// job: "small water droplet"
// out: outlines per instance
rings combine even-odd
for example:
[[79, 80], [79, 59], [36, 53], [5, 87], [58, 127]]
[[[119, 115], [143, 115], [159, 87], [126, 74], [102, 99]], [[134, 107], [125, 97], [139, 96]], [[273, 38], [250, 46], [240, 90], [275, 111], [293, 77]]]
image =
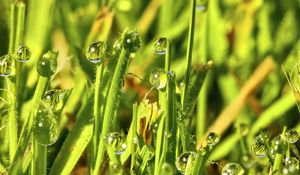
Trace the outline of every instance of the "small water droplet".
[[183, 109], [179, 109], [177, 112], [177, 117], [176, 115], [177, 119], [178, 122], [182, 122], [186, 119], [187, 115], [186, 113]]
[[[191, 162], [193, 164], [196, 157], [196, 153], [194, 152], [186, 152], [182, 154], [176, 159], [176, 160], [175, 164], [178, 171], [182, 174], [184, 174], [187, 166], [188, 162]], [[191, 160], [188, 159], [193, 159]]]
[[21, 62], [25, 62], [29, 61], [30, 57], [31, 57], [31, 53], [28, 47], [27, 47], [23, 45], [19, 45], [16, 52], [16, 59]]
[[167, 73], [167, 77], [171, 80], [175, 80], [175, 72], [171, 70], [172, 71], [168, 71]]
[[172, 133], [168, 131], [165, 131], [164, 134], [165, 138], [171, 138], [172, 137]]
[[229, 163], [225, 165], [222, 170], [222, 175], [241, 175], [245, 174], [245, 171], [240, 164], [236, 163]]
[[110, 173], [115, 175], [122, 174], [122, 169], [121, 165], [120, 165], [116, 163], [110, 162]]
[[206, 138], [206, 141], [208, 145], [212, 146], [216, 145], [219, 141], [220, 138], [219, 137], [216, 133], [212, 132], [208, 133], [208, 134]]
[[271, 149], [270, 153], [271, 157], [274, 157], [275, 159], [275, 155], [278, 154], [276, 153], [283, 154], [286, 152], [288, 146], [286, 141], [282, 139], [281, 140], [281, 135], [277, 136], [274, 138], [273, 139], [271, 142]]
[[290, 143], [296, 143], [298, 141], [299, 137], [299, 133], [294, 129], [292, 129], [288, 130], [286, 133], [285, 131], [285, 136], [286, 140]]
[[208, 148], [205, 146], [201, 145], [198, 150], [198, 153], [202, 156], [206, 155], [208, 151]]
[[135, 53], [141, 46], [141, 39], [139, 35], [136, 31], [137, 30], [131, 29], [126, 29], [124, 33], [123, 32], [122, 41], [124, 49], [131, 53]]
[[65, 97], [70, 95], [71, 91], [71, 90], [68, 89], [64, 90], [55, 89], [51, 89], [46, 92], [43, 98], [43, 100], [53, 111], [54, 112], [60, 111], [64, 107], [63, 100]]
[[250, 154], [249, 153], [247, 154], [242, 156], [241, 163], [245, 166], [243, 167], [250, 168], [255, 162], [255, 161], [254, 157]]
[[267, 156], [269, 152], [268, 144], [266, 140], [265, 141], [265, 137], [260, 134], [261, 135], [256, 136], [253, 140], [252, 142], [251, 149], [255, 156], [260, 157], [258, 158], [263, 158]]
[[156, 69], [153, 71], [152, 72], [150, 76], [150, 83], [156, 88], [160, 90], [160, 89], [164, 89], [165, 88], [167, 83], [167, 79], [166, 72], [162, 69]]
[[165, 175], [174, 175], [175, 174], [174, 169], [170, 164], [165, 162], [161, 167], [160, 174]]
[[238, 126], [238, 130], [239, 132], [242, 136], [246, 136], [248, 134], [249, 130], [249, 129], [248, 125], [244, 123], [240, 123]]
[[106, 43], [102, 41], [96, 41], [89, 45], [89, 46], [86, 51], [86, 56], [89, 61], [93, 63], [102, 63], [104, 59], [106, 51]]
[[120, 53], [122, 49], [122, 41], [120, 38], [118, 39], [114, 42], [113, 49], [113, 53], [114, 55], [119, 54], [120, 54]]
[[207, 5], [205, 2], [204, 4], [200, 4], [196, 5], [196, 9], [199, 11], [206, 11], [207, 7]]
[[157, 39], [154, 44], [154, 49], [155, 53], [160, 54], [166, 54], [168, 42], [168, 39], [164, 37], [161, 37]]
[[293, 157], [289, 157], [285, 159], [284, 164], [284, 171], [285, 169], [284, 174], [286, 174], [295, 175], [299, 173], [299, 160], [297, 158]]
[[52, 112], [47, 109], [42, 109], [40, 108], [36, 117], [33, 124], [33, 135], [36, 140], [39, 144], [47, 146], [50, 145], [54, 144], [57, 140], [58, 139], [60, 130], [58, 122], [56, 118]]
[[13, 70], [12, 58], [11, 57], [8, 53], [7, 55], [5, 55], [1, 57], [0, 58], [0, 76], [5, 77], [6, 77], [12, 74]]
[[51, 76], [56, 72], [57, 66], [57, 62], [58, 52], [50, 51], [49, 51], [43, 55], [42, 56], [38, 61], [37, 66], [37, 72], [38, 72], [40, 76], [46, 77], [50, 77]]
[[113, 150], [116, 155], [119, 155], [123, 153], [127, 147], [125, 139], [122, 133], [118, 132], [113, 132], [109, 133], [105, 138], [105, 141], [108, 146]]

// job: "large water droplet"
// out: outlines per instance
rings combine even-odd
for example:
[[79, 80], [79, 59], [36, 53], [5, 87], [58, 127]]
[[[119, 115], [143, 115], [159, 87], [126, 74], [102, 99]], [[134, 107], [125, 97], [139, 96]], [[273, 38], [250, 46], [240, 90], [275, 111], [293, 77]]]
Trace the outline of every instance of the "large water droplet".
[[292, 129], [288, 130], [286, 133], [285, 131], [285, 136], [286, 140], [290, 143], [296, 143], [298, 141], [299, 137], [299, 133], [294, 129]]
[[293, 157], [289, 157], [285, 159], [284, 164], [283, 170], [283, 174], [295, 175], [299, 173], [299, 160], [297, 158]]
[[165, 175], [174, 175], [175, 174], [174, 169], [170, 164], [165, 162], [161, 167], [160, 174]]
[[206, 138], [206, 143], [211, 146], [212, 146], [216, 145], [219, 141], [220, 138], [219, 137], [216, 133], [212, 132], [208, 133], [208, 134]]
[[6, 55], [5, 55], [1, 57], [0, 58], [0, 76], [5, 77], [9, 76], [13, 71], [13, 67], [12, 60], [11, 56], [8, 54]]
[[86, 52], [86, 56], [89, 61], [93, 63], [102, 63], [105, 56], [106, 50], [106, 43], [102, 41], [97, 41], [90, 44], [91, 45], [87, 48]]
[[58, 52], [50, 51], [49, 51], [43, 55], [42, 56], [38, 61], [37, 66], [37, 71], [40, 75], [41, 76], [45, 77], [49, 77], [53, 75], [56, 71], [57, 67], [57, 62]]
[[[188, 152], [181, 154], [176, 160], [175, 164], [177, 169], [180, 173], [184, 174], [187, 166], [188, 162], [191, 162], [193, 164], [196, 157], [196, 153], [194, 152]], [[189, 160], [190, 159], [192, 160]]]
[[245, 170], [242, 167], [242, 166], [237, 163], [229, 163], [225, 165], [222, 170], [222, 175], [241, 175], [245, 174]]
[[53, 113], [49, 112], [49, 110], [47, 109], [40, 109], [34, 121], [33, 126], [33, 135], [36, 140], [39, 144], [47, 146], [50, 145], [54, 144], [57, 140], [58, 139], [60, 130], [58, 122]]
[[258, 158], [263, 158], [267, 156], [269, 152], [268, 144], [264, 137], [265, 136], [259, 135], [255, 137], [252, 142], [251, 149], [255, 156], [260, 157]]
[[29, 61], [30, 57], [31, 57], [31, 53], [28, 47], [27, 47], [23, 45], [19, 45], [16, 52], [16, 59], [21, 62], [25, 62]]
[[165, 88], [167, 83], [167, 79], [166, 72], [162, 69], [156, 69], [153, 71], [152, 72], [150, 76], [150, 82], [155, 88], [159, 89], [163, 89]]
[[163, 37], [161, 37], [157, 39], [154, 44], [154, 49], [155, 53], [160, 54], [165, 54], [167, 51], [167, 46], [168, 42], [167, 38]]
[[127, 147], [125, 139], [122, 133], [118, 132], [113, 132], [109, 133], [105, 138], [105, 141], [108, 146], [113, 150], [115, 154], [119, 155], [123, 153]]
[[139, 35], [136, 31], [137, 30], [130, 29], [126, 29], [124, 33], [123, 32], [122, 41], [124, 49], [131, 53], [135, 53], [141, 46], [141, 39]]

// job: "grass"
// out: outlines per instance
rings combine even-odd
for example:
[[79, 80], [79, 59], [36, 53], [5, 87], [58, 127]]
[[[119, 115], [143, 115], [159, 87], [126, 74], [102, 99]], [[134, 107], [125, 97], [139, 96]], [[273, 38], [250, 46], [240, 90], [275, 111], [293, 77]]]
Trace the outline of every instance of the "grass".
[[115, 0], [64, 1], [48, 0], [10, 1], [0, 0], [1, 15], [0, 20], [0, 74], [0, 174], [64, 175], [71, 174], [184, 174], [188, 175], [221, 174], [250, 174], [299, 174], [299, 134], [300, 130], [299, 109], [299, 67], [300, 51], [299, 14], [300, 4], [297, 0], [272, 2], [266, 1], [223, 1], [194, 0], [177, 2], [158, 0], [145, 1], [131, 0]]

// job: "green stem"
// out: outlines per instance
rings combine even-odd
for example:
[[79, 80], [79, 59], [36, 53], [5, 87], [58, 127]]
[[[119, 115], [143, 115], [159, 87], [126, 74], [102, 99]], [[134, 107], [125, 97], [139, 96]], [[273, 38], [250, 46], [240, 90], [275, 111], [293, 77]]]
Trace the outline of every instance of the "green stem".
[[[99, 143], [100, 136], [99, 136], [101, 129], [101, 125], [102, 121], [101, 116], [100, 96], [101, 98], [100, 86], [103, 69], [103, 64], [97, 66], [96, 75], [95, 85], [94, 104], [94, 110], [93, 108], [94, 116], [94, 125], [93, 138], [92, 145], [91, 156], [90, 160], [92, 165], [93, 165], [96, 159], [97, 155], [97, 150]], [[93, 169], [90, 169], [90, 172], [93, 172]], [[89, 167], [92, 168], [92, 166]]]
[[30, 139], [33, 123], [35, 117], [38, 111], [39, 103], [42, 98], [42, 97], [47, 86], [47, 84], [49, 80], [49, 78], [42, 77], [40, 76], [38, 80], [38, 81], [31, 104], [30, 110], [29, 112], [22, 130], [18, 144], [18, 148], [15, 156], [14, 157], [14, 164], [12, 164], [9, 174], [15, 175], [19, 174], [22, 167], [22, 162], [24, 154]]
[[193, 44], [194, 38], [195, 17], [195, 14], [196, 0], [192, 0], [190, 24], [189, 23], [189, 28], [188, 45], [186, 57], [186, 65], [185, 63], [186, 69], [185, 78], [184, 83], [185, 81], [184, 92], [182, 98], [182, 102], [183, 110], [186, 110], [187, 102], [188, 104], [189, 86], [189, 82], [191, 69], [192, 59]]
[[[202, 89], [200, 92], [198, 99], [197, 114], [197, 120], [196, 118], [197, 123], [196, 134], [197, 140], [202, 137], [205, 133], [206, 123], [207, 103], [207, 97], [208, 87], [210, 76], [208, 76], [204, 81]], [[200, 14], [201, 23], [200, 32], [200, 49], [199, 47], [200, 53], [200, 61], [204, 63], [207, 61], [207, 16], [207, 12], [204, 12]]]
[[[280, 169], [283, 159], [283, 155], [281, 153], [277, 153], [275, 156], [275, 159], [272, 171], [274, 172]], [[284, 127], [282, 132], [280, 140], [280, 144], [284, 141], [283, 138], [283, 137], [285, 134], [287, 127]]]
[[[17, 90], [17, 83], [19, 79], [19, 75], [20, 69], [19, 63], [15, 63], [16, 65], [15, 71], [17, 76], [15, 76], [16, 80], [10, 79], [8, 79], [7, 83], [8, 89], [12, 95], [13, 96], [7, 95], [9, 105], [11, 106], [11, 110], [9, 110], [8, 124], [9, 128], [9, 159], [12, 164], [12, 162], [17, 149], [17, 135], [18, 131], [17, 124], [17, 104], [18, 102], [16, 98], [18, 97]], [[13, 54], [17, 46], [23, 39], [24, 22], [25, 14], [25, 4], [22, 2], [18, 2], [11, 5], [10, 18], [10, 31], [9, 50], [9, 54]]]
[[32, 161], [33, 161], [31, 170], [31, 174], [34, 175], [46, 175], [47, 163], [47, 147], [39, 144], [34, 138], [32, 146], [34, 153], [33, 152], [33, 157]]
[[[118, 105], [122, 86], [123, 82], [123, 78], [125, 74], [130, 58], [130, 53], [123, 48], [121, 52], [119, 60], [116, 67], [115, 72], [113, 76], [111, 86], [108, 93], [105, 112], [104, 113], [102, 129], [101, 135], [104, 136], [108, 134], [110, 130], [111, 124], [111, 120], [113, 117]], [[104, 140], [101, 138], [99, 142], [98, 151], [93, 174], [98, 174], [101, 162], [103, 161], [105, 150]]]
[[[187, 113], [188, 108], [187, 110], [186, 108], [188, 104], [189, 94], [190, 76], [192, 60], [193, 43], [194, 39], [194, 34], [195, 20], [195, 16], [196, 0], [192, 0], [190, 24], [189, 23], [189, 28], [188, 45], [186, 57], [186, 64], [185, 62], [186, 69], [184, 82], [185, 84], [181, 101], [182, 105], [182, 108], [185, 113]], [[182, 145], [185, 152], [186, 149], [186, 142], [185, 131], [184, 126], [180, 126], [179, 128], [180, 130]], [[180, 125], [184, 125], [185, 124], [181, 123]]]
[[137, 104], [134, 104], [133, 106], [133, 110], [132, 127], [133, 127], [132, 130], [131, 135], [132, 133], [131, 144], [131, 163], [130, 172], [133, 173], [133, 170], [136, 159], [135, 155], [136, 149], [135, 139], [136, 135], [137, 127]]

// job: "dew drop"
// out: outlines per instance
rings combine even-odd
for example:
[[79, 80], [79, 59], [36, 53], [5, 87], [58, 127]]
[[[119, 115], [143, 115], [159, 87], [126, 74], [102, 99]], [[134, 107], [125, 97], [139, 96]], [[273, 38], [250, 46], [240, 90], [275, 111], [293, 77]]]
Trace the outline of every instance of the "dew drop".
[[177, 120], [178, 122], [182, 122], [186, 119], [187, 115], [185, 111], [183, 109], [179, 109], [177, 112]]
[[286, 141], [282, 139], [281, 138], [280, 134], [279, 136], [277, 136], [274, 138], [273, 139], [271, 142], [271, 149], [270, 153], [271, 157], [274, 157], [275, 159], [275, 155], [278, 153], [279, 154], [284, 154], [287, 149], [287, 145], [288, 146]]
[[259, 135], [255, 137], [252, 142], [251, 149], [255, 156], [259, 158], [263, 158], [267, 156], [269, 152], [269, 149], [267, 144], [268, 144], [264, 137], [265, 136]]
[[174, 175], [175, 174], [174, 169], [170, 164], [165, 162], [161, 167], [160, 174], [165, 175]]
[[120, 54], [120, 53], [122, 49], [122, 42], [120, 38], [118, 39], [114, 42], [113, 49], [113, 54], [115, 55]]
[[196, 4], [196, 9], [199, 11], [206, 11], [207, 7], [207, 5], [205, 4], [198, 4], [197, 6]]
[[37, 72], [38, 72], [40, 76], [46, 77], [50, 77], [51, 76], [56, 72], [57, 66], [57, 62], [58, 52], [50, 51], [49, 51], [43, 55], [42, 56], [38, 61], [37, 66]]
[[243, 155], [241, 161], [241, 163], [245, 166], [243, 167], [249, 168], [255, 163], [255, 159], [254, 158], [250, 153]]
[[229, 163], [225, 165], [222, 170], [222, 175], [241, 175], [245, 174], [245, 171], [240, 164], [236, 163]]
[[284, 174], [289, 174], [293, 175], [291, 174], [296, 175], [298, 172], [299, 174], [299, 160], [297, 158], [293, 157], [289, 157], [285, 159], [284, 164]]
[[162, 55], [162, 54], [166, 54], [168, 42], [168, 39], [164, 37], [162, 37], [158, 38], [155, 42], [153, 47], [154, 47], [155, 54], [156, 53]]
[[285, 131], [285, 136], [286, 140], [290, 143], [296, 143], [298, 141], [299, 137], [299, 133], [294, 129], [292, 129], [288, 130], [286, 133]]
[[55, 89], [51, 89], [46, 92], [43, 98], [43, 101], [55, 112], [62, 110], [63, 106], [64, 108], [63, 100], [65, 97], [70, 95], [71, 91], [71, 90], [68, 89], [64, 90]]
[[123, 34], [122, 38], [122, 42], [124, 49], [131, 53], [135, 53], [141, 46], [141, 39], [139, 35], [136, 31], [137, 30], [130, 29], [126, 29], [124, 33]]
[[216, 145], [219, 141], [220, 138], [219, 137], [216, 133], [212, 132], [208, 133], [208, 134], [206, 138], [206, 143], [211, 146], [212, 146]]
[[31, 53], [28, 47], [27, 47], [23, 45], [19, 45], [16, 52], [16, 59], [21, 62], [25, 62], [29, 61], [30, 57], [31, 57]]
[[116, 175], [122, 174], [122, 169], [121, 165], [120, 165], [116, 163], [110, 162], [110, 173]]
[[125, 139], [122, 133], [118, 132], [113, 132], [109, 133], [105, 138], [105, 141], [108, 146], [113, 150], [116, 155], [119, 155], [123, 153], [127, 147], [125, 140]]
[[12, 58], [11, 57], [8, 53], [7, 55], [5, 55], [1, 57], [0, 58], [0, 76], [5, 77], [6, 77], [12, 74], [13, 70]]
[[167, 83], [167, 79], [166, 72], [162, 69], [156, 69], [153, 71], [152, 72], [150, 76], [150, 81], [151, 85], [152, 85], [159, 90], [165, 88]]
[[57, 140], [58, 139], [60, 130], [58, 122], [56, 118], [53, 113], [49, 112], [49, 110], [45, 109], [40, 109], [34, 121], [33, 126], [33, 135], [37, 142], [42, 145], [46, 146], [54, 144]]
[[86, 51], [86, 56], [89, 61], [93, 63], [102, 63], [105, 56], [106, 51], [106, 47], [107, 47], [105, 42], [101, 41], [96, 41], [89, 45], [89, 46]]
[[173, 71], [168, 71], [167, 73], [167, 77], [171, 80], [175, 80], [175, 72]]
[[[187, 166], [188, 162], [191, 162], [193, 164], [196, 157], [196, 153], [194, 152], [188, 152], [181, 154], [176, 160], [175, 164], [177, 169], [180, 173], [184, 174]], [[192, 160], [189, 160], [190, 159]]]
[[198, 150], [198, 153], [202, 156], [206, 155], [208, 151], [208, 148], [205, 146], [201, 145]]
[[246, 136], [248, 134], [249, 130], [249, 129], [248, 125], [244, 123], [240, 123], [238, 126], [238, 130], [239, 132], [242, 136]]

